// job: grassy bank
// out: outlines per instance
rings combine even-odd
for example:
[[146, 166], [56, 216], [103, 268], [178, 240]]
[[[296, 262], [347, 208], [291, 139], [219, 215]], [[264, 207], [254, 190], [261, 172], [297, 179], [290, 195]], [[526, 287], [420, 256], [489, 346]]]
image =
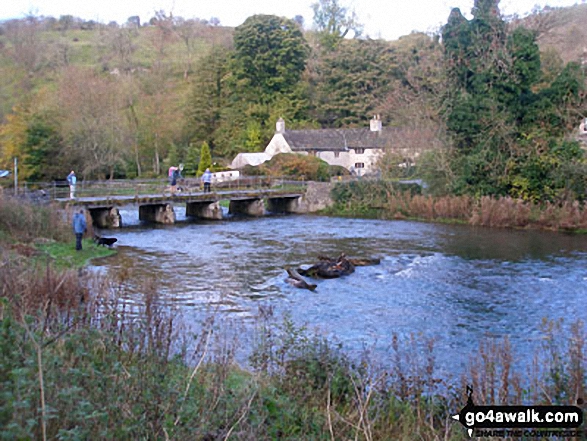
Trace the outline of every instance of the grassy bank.
[[11, 253], [14, 258], [23, 258], [35, 263], [44, 265], [49, 261], [57, 268], [63, 269], [74, 268], [80, 268], [88, 264], [89, 260], [110, 256], [116, 253], [116, 250], [96, 246], [90, 238], [92, 234], [91, 225], [83, 243], [82, 251], [75, 251], [75, 239], [70, 221], [71, 214], [59, 211], [50, 206], [34, 204], [18, 199], [0, 196], [0, 246]]
[[535, 203], [507, 197], [499, 198], [487, 197], [475, 198], [468, 196], [450, 196], [436, 197], [419, 194], [412, 189], [407, 191], [390, 182], [376, 181], [356, 181], [354, 182], [337, 184], [333, 190], [334, 205], [326, 213], [332, 215], [367, 217], [387, 219], [412, 219], [439, 222], [449, 222], [491, 227], [528, 228], [582, 232], [587, 231], [587, 208], [576, 201], [565, 201], [558, 204], [549, 202]]

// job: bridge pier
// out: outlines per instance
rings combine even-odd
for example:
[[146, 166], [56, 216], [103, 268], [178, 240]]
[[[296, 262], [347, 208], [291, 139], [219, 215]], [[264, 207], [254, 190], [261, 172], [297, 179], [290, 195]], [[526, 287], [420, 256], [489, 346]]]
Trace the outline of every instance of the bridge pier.
[[159, 204], [139, 205], [139, 220], [143, 221], [166, 224], [174, 224], [176, 220], [175, 213], [171, 204], [162, 203], [164, 204]]
[[229, 204], [229, 213], [234, 214], [244, 214], [249, 216], [253, 216], [257, 217], [265, 215], [265, 210], [264, 203], [262, 199], [247, 199], [245, 200], [231, 200]]
[[88, 208], [92, 219], [93, 226], [100, 228], [118, 228], [122, 227], [122, 219], [118, 209], [115, 207], [102, 207], [98, 208]]
[[299, 211], [299, 203], [300, 197], [278, 197], [276, 198], [268, 198], [267, 203], [268, 201], [267, 207], [268, 211], [274, 213], [295, 213]]
[[219, 202], [187, 202], [186, 205], [186, 216], [191, 217], [195, 217], [203, 219], [222, 220], [223, 218], [222, 210], [220, 206]]

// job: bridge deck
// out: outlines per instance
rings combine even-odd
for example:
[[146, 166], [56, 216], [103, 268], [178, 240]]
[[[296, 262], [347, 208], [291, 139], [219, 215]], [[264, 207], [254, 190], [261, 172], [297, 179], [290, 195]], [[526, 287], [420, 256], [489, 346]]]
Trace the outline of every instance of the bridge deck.
[[267, 198], [271, 199], [276, 198], [295, 198], [303, 195], [303, 191], [262, 189], [260, 190], [246, 190], [205, 192], [184, 192], [172, 194], [168, 193], [164, 194], [119, 195], [111, 196], [80, 197], [75, 199], [63, 198], [58, 198], [53, 200], [63, 205], [78, 206], [84, 206], [90, 208], [121, 206], [133, 204], [154, 204], [175, 202], [179, 203], [202, 202], [209, 202], [211, 203], [223, 200], [245, 200]]

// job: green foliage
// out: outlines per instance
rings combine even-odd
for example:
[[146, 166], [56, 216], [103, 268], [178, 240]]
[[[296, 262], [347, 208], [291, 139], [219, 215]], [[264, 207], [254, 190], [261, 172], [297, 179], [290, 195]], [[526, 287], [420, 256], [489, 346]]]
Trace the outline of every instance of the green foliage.
[[355, 39], [362, 34], [363, 26], [359, 23], [356, 15], [354, 11], [350, 11], [337, 0], [319, 0], [311, 5], [314, 13], [313, 19], [321, 44], [327, 48], [332, 49], [348, 35], [349, 31], [353, 31]]
[[29, 123], [27, 129], [27, 136], [24, 148], [27, 165], [30, 170], [30, 174], [29, 179], [33, 181], [50, 181], [56, 179], [63, 179], [65, 171], [69, 168], [75, 168], [76, 164], [72, 164], [69, 160], [66, 164], [65, 162], [68, 158], [64, 158], [62, 154], [63, 142], [59, 130], [51, 120], [35, 114]]
[[314, 112], [315, 117], [323, 127], [341, 127], [367, 124], [369, 119], [376, 111], [376, 106], [378, 99], [390, 93], [392, 80], [396, 71], [397, 61], [391, 46], [384, 41], [376, 40], [346, 40], [337, 45], [336, 50], [323, 52], [315, 72], [311, 79], [318, 105]]
[[201, 61], [198, 67], [198, 75], [194, 78], [189, 97], [185, 107], [184, 138], [197, 145], [205, 141], [214, 148], [216, 144], [217, 130], [221, 123], [221, 112], [226, 104], [226, 86], [223, 80], [228, 72], [228, 57], [229, 51], [223, 50], [211, 50]]
[[189, 144], [187, 152], [186, 159], [184, 165], [184, 169], [183, 176], [196, 176], [197, 174], [199, 163], [200, 154], [200, 150], [194, 142]]
[[212, 166], [212, 159], [209, 146], [207, 142], [203, 142], [201, 146], [200, 153], [200, 160], [198, 165], [197, 176], [201, 176], [206, 170]]
[[369, 208], [379, 208], [384, 207], [392, 195], [400, 194], [406, 192], [412, 195], [420, 194], [421, 190], [420, 186], [416, 184], [402, 184], [396, 181], [377, 181], [357, 180], [359, 181], [342, 182], [336, 183], [331, 192], [331, 196], [336, 206], [343, 207], [346, 205], [357, 205], [360, 211]]
[[324, 161], [314, 156], [294, 154], [292, 153], [283, 153], [273, 156], [271, 160], [251, 169], [246, 169], [245, 172], [252, 174], [257, 174], [269, 176], [290, 176], [297, 179], [301, 178], [306, 180], [319, 181], [328, 181], [330, 177], [335, 175], [338, 169], [331, 170], [330, 166]]
[[[582, 161], [582, 153], [562, 139], [576, 123], [576, 112], [582, 105], [585, 76], [575, 65], [569, 64], [549, 84], [545, 84], [540, 71], [540, 55], [534, 32], [518, 27], [508, 34], [499, 13], [496, 0], [477, 0], [473, 12], [475, 19], [466, 21], [458, 11], [453, 11], [443, 31], [446, 60], [452, 86], [447, 93], [445, 118], [447, 127], [457, 147], [452, 164], [452, 189], [458, 194], [516, 196], [530, 201], [555, 200], [573, 195], [566, 183], [557, 178], [560, 169], [569, 167], [578, 170], [577, 164]], [[573, 187], [582, 188], [575, 179]], [[572, 196], [582, 198], [582, 193]]]
[[261, 133], [261, 128], [260, 124], [256, 121], [251, 121], [248, 125], [246, 130], [247, 134], [247, 138], [245, 142], [246, 151], [251, 152], [255, 152], [264, 150], [264, 145], [262, 144]]
[[300, 79], [306, 65], [309, 49], [306, 41], [297, 24], [290, 19], [269, 15], [256, 15], [248, 18], [242, 25], [235, 28], [234, 37], [234, 74], [240, 86], [254, 93], [261, 93], [261, 100], [275, 93], [291, 92]]
[[172, 166], [179, 166], [177, 165], [181, 162], [180, 159], [178, 149], [174, 142], [172, 143], [169, 148], [167, 153], [167, 157], [165, 158], [165, 162], [166, 168], [168, 168]]

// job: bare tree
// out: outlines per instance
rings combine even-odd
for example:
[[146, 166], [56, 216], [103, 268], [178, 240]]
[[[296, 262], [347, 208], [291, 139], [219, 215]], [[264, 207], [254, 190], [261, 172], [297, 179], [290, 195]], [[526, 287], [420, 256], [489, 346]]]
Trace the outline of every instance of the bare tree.
[[116, 166], [124, 165], [129, 154], [130, 146], [130, 130], [120, 110], [124, 107], [123, 98], [116, 77], [106, 78], [100, 77], [90, 71], [77, 68], [70, 68], [65, 71], [59, 87], [59, 98], [63, 121], [64, 139], [66, 139], [74, 155], [81, 158], [83, 164], [82, 171], [84, 177], [97, 177], [108, 175], [112, 180]]
[[36, 17], [31, 15], [21, 20], [11, 20], [5, 23], [3, 27], [5, 36], [10, 43], [10, 45], [5, 52], [13, 59], [16, 64], [24, 68], [27, 72], [32, 73], [37, 69], [43, 60], [44, 46], [40, 38], [39, 34], [41, 30], [39, 21]]

